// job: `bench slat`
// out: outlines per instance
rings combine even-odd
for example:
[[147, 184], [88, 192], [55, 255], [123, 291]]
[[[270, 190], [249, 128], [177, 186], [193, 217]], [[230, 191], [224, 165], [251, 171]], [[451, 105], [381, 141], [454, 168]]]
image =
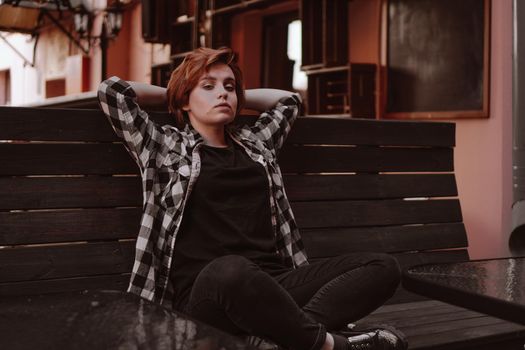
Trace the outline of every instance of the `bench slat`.
[[[111, 127], [107, 118], [101, 110], [95, 109], [90, 110], [86, 109], [46, 109], [45, 111], [41, 109], [17, 107], [0, 107], [0, 140], [25, 140], [48, 141], [79, 141], [102, 142], [114, 142], [119, 140]], [[152, 119], [161, 124], [166, 124], [174, 119], [166, 113], [152, 113]]]
[[[454, 123], [399, 121], [380, 121], [360, 119], [350, 119], [346, 117], [332, 117], [300, 117], [296, 122], [289, 136], [288, 143], [379, 145], [392, 145], [433, 146], [444, 147], [455, 146], [455, 127]], [[106, 118], [100, 110], [59, 109], [46, 109], [44, 114], [41, 109], [14, 107], [0, 107], [0, 140], [78, 141], [94, 141], [111, 142], [117, 139]], [[173, 118], [166, 113], [150, 113], [151, 118], [160, 125], [172, 123]], [[256, 117], [252, 116], [240, 116], [236, 122], [242, 124], [254, 124]]]
[[335, 256], [351, 252], [363, 251], [394, 252], [467, 247], [468, 243], [463, 223], [451, 223], [449, 224], [437, 224], [413, 226], [394, 226], [366, 228], [362, 227], [357, 228], [309, 229], [303, 229], [301, 232], [308, 255], [312, 257]]
[[0, 144], [0, 164], [4, 164], [0, 169], [0, 175], [88, 175], [139, 174], [138, 168], [122, 144], [109, 144]]
[[279, 163], [283, 173], [311, 173], [334, 172], [430, 172], [453, 171], [453, 150], [449, 148], [413, 148], [391, 147], [346, 147], [324, 146], [299, 146], [287, 144], [283, 149], [279, 157]]
[[[436, 122], [377, 120], [350, 118], [344, 115], [338, 116], [331, 115], [325, 116], [302, 116], [295, 122], [286, 143], [309, 144], [352, 145], [381, 145], [402, 146], [407, 145], [418, 146], [455, 147], [455, 124], [451, 123]], [[257, 116], [241, 116], [234, 123], [253, 125], [256, 120]]]
[[142, 208], [123, 208], [121, 209], [95, 209], [73, 210], [46, 211], [10, 212], [0, 212], [0, 245], [10, 245], [44, 243], [64, 242], [136, 238], [139, 230]]
[[130, 273], [124, 274], [102, 275], [57, 279], [0, 283], [0, 297], [11, 296], [53, 293], [73, 291], [79, 291], [89, 289], [116, 290], [125, 291], [129, 285]]
[[[424, 333], [427, 328], [417, 329], [419, 332], [409, 338], [411, 349], [443, 349], [482, 350], [509, 349], [520, 349], [524, 346], [525, 330], [523, 326], [487, 316], [482, 318], [490, 321], [481, 321], [476, 325], [466, 322], [465, 328], [453, 328], [444, 332], [433, 332], [431, 326], [429, 333]], [[452, 323], [448, 321], [445, 323]]]
[[22, 247], [7, 249], [3, 249], [0, 255], [0, 282], [10, 282], [53, 279], [65, 277], [78, 277], [82, 276], [127, 273], [131, 271], [133, 261], [135, 241], [125, 241], [123, 242], [107, 242], [42, 246]]
[[[370, 147], [324, 147], [290, 146], [284, 148], [280, 161], [283, 172], [292, 173], [349, 172], [386, 172], [449, 171], [453, 171], [453, 162], [452, 149], [442, 148], [392, 148]], [[131, 159], [122, 144], [0, 144], [0, 162], [6, 165], [0, 168], [0, 175], [33, 175], [132, 174], [138, 174], [138, 167]], [[316, 163], [310, 160], [316, 158]]]
[[355, 119], [349, 123], [347, 118], [322, 118], [299, 118], [289, 135], [288, 143], [313, 144], [338, 144], [343, 145], [347, 144], [364, 145], [390, 145], [401, 146], [405, 145], [422, 146], [453, 147], [455, 143], [455, 125], [451, 123], [437, 123], [433, 122], [417, 123], [408, 121], [399, 122], [383, 121], [379, 124], [377, 120]]
[[402, 269], [408, 268], [408, 267], [421, 264], [434, 263], [442, 263], [449, 262], [464, 261], [469, 259], [468, 251], [465, 249], [454, 249], [456, 250], [436, 251], [424, 251], [420, 252], [400, 253], [393, 254], [398, 261]]
[[[89, 176], [85, 177], [0, 177], [0, 188], [6, 189], [0, 193], [0, 210], [72, 208], [81, 208], [127, 206], [135, 206], [142, 205], [142, 198], [141, 179], [137, 177]], [[457, 196], [457, 188], [453, 174], [382, 175], [364, 175], [285, 175], [284, 180], [288, 197], [292, 201], [321, 200], [404, 198], [415, 197], [434, 197]]]
[[369, 226], [398, 225], [433, 223], [446, 223], [462, 221], [460, 205], [458, 200], [394, 200], [372, 201], [367, 200], [359, 201], [334, 201], [312, 202], [292, 202], [291, 205], [299, 228], [317, 228]]
[[[403, 304], [383, 306], [359, 322], [379, 324], [385, 323], [394, 325], [404, 332], [408, 337], [410, 349], [440, 349], [465, 348], [457, 346], [463, 345], [470, 349], [475, 349], [507, 336], [520, 334], [525, 336], [525, 327], [444, 303], [436, 301], [424, 301]], [[507, 327], [502, 329], [501, 325]], [[486, 349], [491, 349], [490, 345]], [[493, 348], [502, 348], [497, 346]]]
[[288, 197], [292, 201], [325, 200], [364, 199], [377, 199], [423, 197], [436, 197], [457, 196], [457, 188], [455, 179], [453, 174], [408, 174], [398, 175], [390, 174], [384, 175], [366, 174], [358, 174], [356, 175], [285, 175], [283, 179]]
[[86, 177], [0, 177], [0, 210], [71, 208], [82, 208], [128, 206], [142, 206], [141, 178], [134, 177], [90, 176]]

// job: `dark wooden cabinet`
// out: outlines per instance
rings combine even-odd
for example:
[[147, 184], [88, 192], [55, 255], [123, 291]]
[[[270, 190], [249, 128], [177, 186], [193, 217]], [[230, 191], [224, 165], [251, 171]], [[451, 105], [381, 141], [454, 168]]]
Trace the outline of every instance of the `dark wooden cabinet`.
[[302, 22], [303, 43], [302, 48], [302, 69], [307, 70], [325, 67], [345, 65], [348, 61], [348, 0], [301, 0], [300, 5], [300, 15]]
[[308, 79], [307, 104], [307, 113], [312, 115], [321, 114], [348, 114], [352, 117], [375, 118], [376, 65], [372, 64], [355, 64], [349, 62], [348, 30], [348, 0], [301, 0], [300, 13], [302, 24], [302, 69], [307, 73]]
[[312, 70], [308, 72], [307, 111], [309, 115], [330, 114], [348, 114], [352, 117], [369, 118], [375, 118], [375, 65], [371, 64], [351, 64], [344, 66]]
[[169, 9], [171, 1], [169, 0], [142, 0], [142, 36], [145, 41], [151, 43], [169, 43]]

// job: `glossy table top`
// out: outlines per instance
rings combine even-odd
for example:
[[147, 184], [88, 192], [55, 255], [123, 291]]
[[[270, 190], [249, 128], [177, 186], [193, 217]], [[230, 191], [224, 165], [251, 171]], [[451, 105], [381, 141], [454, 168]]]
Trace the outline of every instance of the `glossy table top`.
[[253, 349], [241, 339], [222, 332], [198, 322], [193, 321], [167, 310], [160, 306], [128, 293], [113, 291], [89, 291], [19, 297], [1, 297], [0, 305], [0, 349], [169, 349], [186, 350]]
[[403, 286], [408, 290], [430, 297], [521, 324], [525, 324], [525, 257], [478, 260], [464, 262], [427, 264], [411, 267], [403, 272]]

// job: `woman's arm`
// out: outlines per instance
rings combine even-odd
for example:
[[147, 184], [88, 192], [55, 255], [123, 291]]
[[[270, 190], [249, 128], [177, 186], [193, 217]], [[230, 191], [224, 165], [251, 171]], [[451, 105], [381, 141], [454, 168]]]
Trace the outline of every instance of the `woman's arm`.
[[[137, 101], [137, 94], [130, 83], [115, 76], [100, 83], [97, 94], [100, 107], [107, 117], [111, 125], [118, 137], [122, 139], [127, 148], [141, 169], [145, 168], [149, 159], [149, 154], [153, 151], [152, 147], [163, 143], [165, 135], [161, 127], [160, 127], [150, 119], [148, 113], [141, 109]], [[146, 98], [146, 102], [160, 102], [162, 98], [159, 90], [154, 87], [140, 87], [147, 84], [138, 83], [138, 89], [141, 95], [142, 99]], [[146, 142], [153, 140], [157, 142]]]
[[130, 81], [128, 81], [131, 87], [134, 91], [137, 97], [137, 103], [142, 107], [147, 107], [162, 106], [167, 107], [167, 97], [166, 93], [167, 89], [162, 87], [145, 83]]
[[246, 99], [245, 108], [250, 109], [262, 112], [274, 107], [278, 103], [281, 98], [286, 97], [290, 97], [294, 95], [298, 96], [300, 100], [299, 94], [292, 92], [284, 90], [265, 88], [261, 88], [257, 89], [249, 89], [245, 90], [245, 97]]
[[256, 89], [252, 90], [246, 90], [246, 108], [262, 111], [255, 124], [249, 129], [276, 155], [283, 144], [295, 120], [298, 116], [300, 112], [302, 100], [300, 95], [289, 91], [273, 89]]

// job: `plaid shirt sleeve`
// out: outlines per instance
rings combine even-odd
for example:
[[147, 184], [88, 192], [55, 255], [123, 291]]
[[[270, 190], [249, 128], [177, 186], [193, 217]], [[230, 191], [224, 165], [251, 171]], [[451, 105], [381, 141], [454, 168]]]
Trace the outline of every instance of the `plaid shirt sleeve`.
[[283, 145], [294, 122], [299, 114], [301, 108], [302, 102], [301, 98], [299, 94], [293, 94], [293, 95], [281, 98], [273, 109], [263, 112], [256, 121], [255, 125], [251, 128], [256, 137], [263, 141], [276, 156]]
[[162, 144], [164, 133], [162, 129], [150, 119], [147, 113], [138, 106], [134, 90], [126, 81], [114, 76], [102, 82], [98, 88], [98, 99], [101, 109], [105, 113], [118, 137], [122, 139], [132, 157], [137, 163], [142, 170], [146, 168], [151, 151], [155, 148], [155, 145]]

